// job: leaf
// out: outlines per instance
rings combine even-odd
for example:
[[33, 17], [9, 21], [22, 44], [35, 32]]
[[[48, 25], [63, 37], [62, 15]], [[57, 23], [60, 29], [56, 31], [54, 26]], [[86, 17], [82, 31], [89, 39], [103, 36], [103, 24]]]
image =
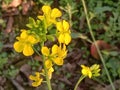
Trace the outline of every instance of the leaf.
[[95, 8], [95, 12], [98, 14], [102, 13], [106, 11], [111, 11], [112, 9], [112, 8], [108, 6], [103, 6], [105, 7], [97, 7]]
[[116, 51], [111, 51], [110, 54], [112, 56], [117, 56], [119, 53]]
[[111, 49], [111, 46], [109, 44], [102, 40], [98, 40], [94, 43], [92, 43], [90, 50], [92, 56], [96, 59], [100, 59], [99, 55], [96, 48], [95, 43], [97, 44], [100, 50], [107, 50]]
[[80, 33], [76, 32], [73, 32], [72, 31], [71, 36], [73, 39], [80, 38], [89, 42], [92, 43], [92, 41], [86, 36]]
[[51, 41], [55, 41], [55, 37], [51, 35], [47, 35], [47, 39]]

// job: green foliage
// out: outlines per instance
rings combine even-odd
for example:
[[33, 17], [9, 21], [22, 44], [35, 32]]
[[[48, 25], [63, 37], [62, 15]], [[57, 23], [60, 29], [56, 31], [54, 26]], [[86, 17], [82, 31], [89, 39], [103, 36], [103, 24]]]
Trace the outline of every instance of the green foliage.
[[39, 69], [38, 68], [40, 65], [39, 61], [35, 60], [31, 61], [28, 62], [28, 64], [32, 67], [32, 71], [33, 70]]
[[75, 12], [78, 12], [77, 7], [77, 3], [73, 0], [60, 0], [59, 2], [61, 6], [59, 7], [66, 13], [62, 15], [64, 16], [62, 18], [69, 20], [70, 26], [71, 26], [77, 23], [74, 21], [73, 23], [72, 19], [73, 15], [77, 13]]
[[12, 65], [11, 64], [10, 68], [5, 71], [4, 70], [4, 75], [8, 78], [14, 78], [17, 74], [19, 70]]
[[[103, 53], [105, 54], [104, 57], [106, 59], [105, 63], [106, 61], [106, 65], [108, 69], [113, 81], [117, 79], [118, 78], [120, 78], [120, 58], [119, 53], [115, 51], [111, 51], [111, 52], [106, 53], [108, 54]], [[102, 81], [107, 82], [108, 82], [108, 78], [107, 80], [106, 75], [104, 68], [102, 70], [101, 79]]]
[[6, 25], [5, 26], [5, 21], [2, 19], [0, 19], [0, 26], [5, 27]]
[[[93, 17], [91, 21], [92, 28], [94, 31], [94, 33], [97, 39], [102, 39], [108, 42], [114, 41], [111, 44], [115, 45], [120, 39], [120, 29], [119, 31], [120, 25], [120, 4], [119, 0], [115, 2], [116, 1], [108, 0], [100, 1], [102, 0], [94, 1], [96, 0], [91, 0], [89, 1], [88, 2], [88, 7], [90, 8], [88, 8], [90, 12], [94, 15], [94, 19]], [[99, 32], [101, 33], [96, 33]]]
[[3, 47], [3, 43], [1, 41], [0, 43], [0, 52], [1, 52]]
[[26, 26], [29, 28], [29, 32], [33, 34], [37, 35], [36, 38], [40, 38], [41, 40], [39, 41], [44, 41], [42, 42], [46, 41], [46, 35], [47, 31], [45, 30], [43, 22], [37, 19], [36, 21], [31, 17], [29, 17], [29, 22]]
[[0, 56], [0, 71], [1, 73], [4, 68], [4, 66], [7, 62], [8, 58], [7, 59], [7, 55], [4, 51], [4, 53], [1, 53]]
[[46, 0], [48, 1], [42, 0], [34, 0], [37, 4], [50, 5], [54, 2], [51, 0]]

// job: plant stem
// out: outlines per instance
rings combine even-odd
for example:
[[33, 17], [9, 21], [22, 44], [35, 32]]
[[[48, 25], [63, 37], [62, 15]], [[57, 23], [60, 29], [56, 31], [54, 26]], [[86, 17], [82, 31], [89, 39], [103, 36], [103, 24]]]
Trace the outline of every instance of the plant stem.
[[77, 90], [77, 88], [80, 83], [86, 76], [84, 76], [82, 75], [79, 79], [75, 86], [74, 90]]
[[43, 55], [43, 63], [45, 74], [46, 79], [48, 88], [48, 90], [52, 90], [51, 84], [50, 80], [48, 76], [48, 71], [45, 65], [45, 57]]
[[93, 32], [91, 26], [90, 21], [88, 16], [87, 11], [86, 5], [84, 0], [82, 0], [82, 5], [83, 3], [84, 10], [86, 17], [87, 22], [90, 33], [94, 43], [95, 43], [95, 45], [96, 48], [101, 60], [105, 69], [107, 76], [112, 87], [112, 90], [115, 90], [115, 88], [112, 81], [109, 73], [104, 61], [105, 61], [102, 55], [98, 46], [95, 42], [96, 42]]
[[43, 61], [43, 65], [45, 73], [46, 82], [48, 87], [48, 90], [52, 90], [51, 84], [50, 80], [48, 76], [48, 72], [46, 67], [45, 64], [45, 56], [40, 55], [40, 54], [34, 47], [35, 52], [41, 57], [42, 57]]
[[69, 21], [70, 27], [72, 27], [72, 16], [71, 7], [69, 3], [67, 5], [68, 9]]

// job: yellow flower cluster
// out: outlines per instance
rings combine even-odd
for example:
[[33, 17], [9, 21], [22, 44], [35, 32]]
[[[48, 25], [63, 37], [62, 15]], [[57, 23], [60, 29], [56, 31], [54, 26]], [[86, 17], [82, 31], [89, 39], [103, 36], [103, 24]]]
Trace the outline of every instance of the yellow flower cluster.
[[88, 76], [89, 78], [94, 77], [100, 76], [100, 66], [97, 64], [95, 64], [90, 67], [83, 65], [81, 65], [82, 69], [82, 73], [84, 76]]
[[[51, 9], [51, 7], [46, 5], [45, 5], [42, 7], [43, 15], [38, 16], [39, 19], [44, 22], [43, 28], [44, 26], [47, 30], [48, 26], [50, 26], [52, 24], [56, 25], [57, 30], [56, 31], [56, 35], [58, 39], [58, 41], [61, 45], [61, 43], [64, 44], [68, 45], [70, 43], [71, 39], [71, 35], [69, 23], [65, 20], [59, 21], [56, 20], [57, 18], [62, 16], [62, 14], [60, 10], [56, 8]], [[32, 31], [34, 34], [35, 35], [27, 33], [31, 31], [30, 30], [26, 31], [28, 30], [21, 30], [22, 32], [20, 36], [20, 37], [15, 38], [19, 41], [16, 41], [14, 44], [14, 49], [18, 52], [24, 52], [22, 53], [26, 56], [29, 56], [33, 54], [34, 52], [33, 48], [34, 44], [38, 43], [40, 39], [41, 41], [42, 39], [40, 38], [35, 38], [40, 36], [38, 35], [43, 35], [42, 31], [41, 30], [38, 34], [38, 31]], [[34, 27], [38, 27], [37, 25]], [[30, 25], [32, 24], [28, 25], [31, 27]], [[46, 32], [48, 31], [43, 31]], [[44, 36], [46, 36], [45, 34]], [[56, 63], [58, 63], [57, 61]]]
[[58, 65], [63, 65], [63, 59], [66, 57], [67, 53], [66, 47], [64, 44], [62, 48], [62, 45], [59, 46], [55, 44], [56, 45], [53, 45], [51, 49], [47, 49], [49, 48], [44, 46], [45, 47], [42, 47], [41, 51], [42, 53], [45, 57], [45, 64], [47, 68], [51, 68], [53, 66], [53, 62], [54, 63]]
[[[42, 73], [43, 76], [46, 75], [49, 77], [50, 80], [52, 78], [52, 74], [54, 71], [53, 65], [55, 64], [58, 65], [63, 65], [64, 61], [64, 59], [67, 55], [66, 45], [68, 45], [71, 41], [71, 36], [70, 27], [69, 23], [65, 20], [62, 20], [58, 21], [57, 18], [60, 18], [62, 15], [61, 11], [59, 9], [55, 8], [51, 9], [51, 7], [47, 5], [45, 5], [42, 7], [43, 15], [39, 15], [37, 20], [35, 20], [32, 18], [30, 19], [30, 23], [28, 24], [27, 25], [29, 29], [30, 30], [21, 30], [21, 32], [20, 36], [16, 38], [18, 40], [14, 43], [13, 47], [14, 46], [15, 51], [20, 52], [24, 52], [22, 53], [26, 56], [30, 56], [34, 53], [33, 46], [39, 42], [42, 47], [41, 50], [42, 56], [43, 54], [43, 58], [45, 61], [45, 62], [43, 61], [45, 67], [40, 74], [39, 72], [36, 72], [35, 75], [36, 76], [30, 75], [29, 79], [33, 80], [32, 86], [36, 87], [40, 85], [43, 80], [43, 78], [41, 76]], [[52, 37], [56, 38], [57, 37], [59, 44], [55, 44], [51, 47], [53, 48], [49, 48], [45, 46], [43, 46], [45, 42], [47, 39], [49, 40], [48, 36], [52, 36]], [[56, 32], [51, 34], [49, 33], [48, 29], [50, 25], [55, 25], [56, 27]], [[55, 36], [56, 34], [56, 37]]]
[[51, 7], [46, 5], [45, 4], [42, 8], [42, 10], [44, 14], [37, 17], [41, 20], [44, 20], [46, 28], [52, 24], [55, 24], [57, 29], [58, 37], [58, 39], [59, 43], [63, 43], [67, 45], [70, 43], [71, 39], [71, 37], [70, 33], [71, 35], [69, 23], [65, 20], [59, 21], [59, 22], [55, 19], [62, 16], [62, 14], [60, 10], [56, 8], [51, 9]]
[[62, 15], [61, 11], [58, 9], [57, 8], [51, 9], [51, 7], [47, 5], [44, 5], [42, 8], [42, 10], [44, 14], [37, 17], [41, 20], [44, 20], [45, 22], [45, 24], [46, 28], [52, 24], [56, 24], [56, 18], [63, 16]]
[[14, 49], [18, 52], [24, 52], [22, 53], [26, 56], [29, 56], [33, 54], [34, 52], [33, 48], [32, 47], [33, 45], [39, 42], [38, 39], [36, 39], [34, 35], [28, 33], [27, 30], [21, 30], [22, 32], [20, 36], [20, 37], [15, 38], [19, 41], [16, 41], [14, 44]]
[[[43, 80], [44, 79], [40, 76], [43, 75], [45, 76], [45, 72], [43, 68], [41, 73], [39, 72], [35, 72], [35, 75], [31, 75], [30, 74], [29, 79], [33, 81], [32, 84], [33, 87], [38, 87], [40, 84], [41, 86], [41, 84]], [[52, 77], [52, 72], [54, 72], [54, 70], [51, 66], [51, 68], [49, 68], [47, 72], [49, 79], [53, 78]]]
[[31, 75], [29, 77], [30, 80], [33, 80], [32, 86], [35, 87], [37, 87], [42, 84], [40, 83], [43, 81], [43, 77], [42, 79], [39, 72], [37, 72], [36, 71], [35, 76]]

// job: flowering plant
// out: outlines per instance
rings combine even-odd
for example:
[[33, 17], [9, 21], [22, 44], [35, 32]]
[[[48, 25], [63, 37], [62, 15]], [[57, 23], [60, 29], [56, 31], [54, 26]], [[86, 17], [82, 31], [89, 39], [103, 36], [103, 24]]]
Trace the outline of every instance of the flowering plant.
[[[67, 50], [66, 46], [70, 43], [72, 38], [71, 37], [70, 25], [69, 24], [66, 20], [57, 20], [62, 16], [62, 12], [59, 9], [55, 8], [51, 9], [51, 7], [47, 5], [45, 5], [42, 7], [43, 15], [39, 15], [37, 20], [32, 19], [34, 18], [29, 18], [29, 22], [26, 26], [30, 29], [27, 30], [23, 29], [22, 28], [20, 36], [16, 37], [17, 41], [14, 43], [14, 47], [15, 51], [20, 53], [21, 51], [26, 56], [30, 56], [34, 54], [35, 51], [41, 58], [42, 56], [43, 68], [41, 71], [37, 71], [36, 70], [35, 75], [31, 75], [30, 74], [29, 79], [33, 81], [32, 84], [33, 87], [38, 87], [44, 81], [44, 77], [46, 78], [46, 82], [49, 90], [53, 90], [52, 89], [50, 81], [52, 77], [52, 74], [54, 71], [53, 65], [58, 65], [60, 66], [64, 64], [64, 60], [67, 55], [68, 50]], [[78, 85], [84, 78], [88, 76], [90, 78], [99, 76], [100, 69], [99, 68], [100, 66], [96, 64], [95, 64], [90, 67], [84, 66], [86, 65], [81, 65], [82, 69], [82, 75], [78, 81], [76, 85], [74, 90], [76, 90]], [[58, 43], [52, 45], [52, 47], [50, 48], [46, 46], [45, 45], [45, 41], [46, 43], [49, 39], [53, 41], [57, 38]], [[55, 30], [55, 32], [49, 33], [52, 31], [50, 30]], [[35, 45], [39, 47], [39, 51], [35, 46]], [[56, 29], [53, 29], [54, 28]]]
[[[66, 45], [68, 45], [70, 43], [71, 39], [71, 35], [69, 23], [65, 20], [58, 20], [60, 21], [56, 20], [62, 16], [62, 12], [59, 9], [55, 8], [51, 9], [51, 7], [47, 5], [45, 5], [42, 7], [43, 15], [39, 15], [37, 20], [32, 19], [34, 18], [29, 18], [29, 22], [26, 26], [30, 29], [26, 30], [21, 30], [21, 34], [15, 39], [19, 40], [14, 43], [14, 47], [15, 51], [20, 52], [18, 53], [23, 52], [24, 55], [26, 56], [30, 56], [34, 54], [35, 51], [39, 56], [42, 56], [43, 64], [44, 69], [41, 70], [41, 72], [35, 72], [35, 76], [30, 74], [29, 79], [33, 80], [32, 86], [34, 87], [38, 87], [43, 81], [43, 76], [45, 76], [48, 87], [49, 90], [52, 90], [50, 80], [52, 78], [52, 74], [54, 71], [53, 65], [63, 65], [65, 57], [67, 56], [67, 52]], [[56, 38], [58, 39], [58, 43], [53, 45], [52, 48], [47, 48], [49, 47], [45, 46], [45, 42], [48, 40], [51, 40], [51, 37], [53, 42]], [[54, 34], [49, 32], [54, 29], [50, 28], [52, 29], [48, 29], [53, 26], [56, 27]], [[38, 51], [34, 46], [40, 45], [39, 46], [41, 50]], [[38, 52], [41, 51], [41, 54]]]

